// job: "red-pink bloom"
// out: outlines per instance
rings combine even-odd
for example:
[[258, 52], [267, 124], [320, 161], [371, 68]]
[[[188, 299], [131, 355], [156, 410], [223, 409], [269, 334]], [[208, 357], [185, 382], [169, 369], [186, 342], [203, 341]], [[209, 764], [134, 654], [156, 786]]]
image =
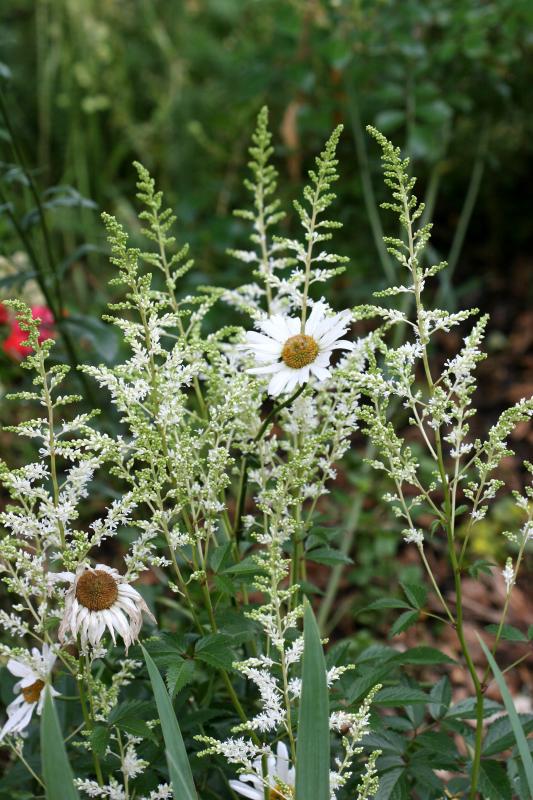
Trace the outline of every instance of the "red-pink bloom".
[[[6, 314], [5, 322], [10, 321], [10, 331], [9, 335], [1, 345], [5, 353], [14, 359], [19, 360], [23, 358], [31, 352], [31, 348], [22, 344], [27, 338], [27, 333], [22, 331], [16, 319], [9, 320]], [[40, 319], [39, 330], [39, 343], [51, 338], [55, 338], [54, 319], [53, 315], [48, 307], [40, 305], [31, 306], [32, 317]], [[0, 308], [5, 311], [5, 307], [0, 306]]]

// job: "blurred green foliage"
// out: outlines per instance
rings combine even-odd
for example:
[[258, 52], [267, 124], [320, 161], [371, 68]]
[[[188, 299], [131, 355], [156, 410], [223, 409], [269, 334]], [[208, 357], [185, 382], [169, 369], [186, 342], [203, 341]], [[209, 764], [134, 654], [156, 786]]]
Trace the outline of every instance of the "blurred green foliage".
[[[230, 211], [243, 204], [242, 187], [249, 133], [259, 106], [268, 103], [274, 125], [281, 132], [280, 169], [291, 177], [286, 192], [295, 195], [306, 168], [334, 123], [347, 124], [340, 152], [342, 171], [338, 203], [345, 224], [341, 247], [352, 258], [352, 270], [338, 282], [337, 290], [359, 302], [393, 270], [380, 242], [381, 231], [376, 209], [381, 193], [375, 153], [367, 154], [363, 124], [373, 123], [406, 149], [425, 190], [428, 217], [435, 217], [438, 255], [457, 265], [473, 211], [483, 190], [478, 239], [489, 230], [495, 254], [508, 245], [511, 227], [518, 242], [527, 235], [527, 220], [505, 212], [531, 153], [533, 118], [528, 111], [533, 57], [533, 5], [527, 0], [209, 0], [13, 0], [2, 5], [0, 43], [5, 77], [2, 83], [13, 131], [41, 190], [62, 184], [129, 220], [134, 192], [133, 159], [144, 162], [172, 202], [198, 262], [192, 279], [236, 283], [242, 268], [225, 256], [225, 248], [242, 244], [245, 233]], [[71, 304], [86, 313], [106, 290], [107, 264], [101, 254], [76, 250], [82, 244], [102, 245], [99, 215], [82, 203], [72, 210], [49, 211], [57, 259], [68, 262]], [[2, 133], [5, 203], [18, 198], [18, 215], [31, 202], [10, 166], [15, 161], [5, 124]], [[2, 252], [9, 256], [21, 243], [4, 213], [0, 228]], [[447, 302], [455, 302], [447, 285]]]

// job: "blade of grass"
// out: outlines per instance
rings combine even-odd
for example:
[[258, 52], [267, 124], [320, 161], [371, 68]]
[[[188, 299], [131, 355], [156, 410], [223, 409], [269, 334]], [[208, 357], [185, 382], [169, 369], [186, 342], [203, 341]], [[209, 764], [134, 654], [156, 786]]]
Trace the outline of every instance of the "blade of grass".
[[304, 616], [304, 648], [302, 670], [302, 690], [299, 717], [297, 747], [296, 786], [296, 800], [329, 800], [330, 796], [329, 778], [330, 762], [329, 704], [325, 661], [318, 626], [310, 604], [306, 601]]
[[41, 747], [43, 776], [47, 800], [80, 800], [78, 792], [74, 784], [74, 780], [64, 744], [63, 736], [54, 704], [49, 689], [46, 689], [46, 693], [44, 703], [41, 722]]
[[532, 798], [533, 796], [533, 759], [529, 749], [525, 733], [524, 732], [510, 693], [508, 689], [503, 675], [490, 651], [480, 637], [478, 636], [479, 641], [487, 659], [496, 681], [509, 717], [510, 722], [526, 776], [527, 781]]
[[142, 649], [147, 667], [157, 707], [166, 748], [166, 754], [174, 797], [183, 800], [198, 800], [190, 766], [182, 736], [170, 698], [162, 678], [154, 662], [143, 646]]

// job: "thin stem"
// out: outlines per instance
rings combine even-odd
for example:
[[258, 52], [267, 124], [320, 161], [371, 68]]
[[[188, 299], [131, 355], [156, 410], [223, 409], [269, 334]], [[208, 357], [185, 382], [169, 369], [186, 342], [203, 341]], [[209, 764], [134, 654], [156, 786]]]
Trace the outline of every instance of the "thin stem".
[[28, 762], [24, 757], [22, 751], [18, 751], [11, 743], [8, 738], [7, 742], [6, 742], [12, 751], [25, 767], [37, 783], [44, 789], [47, 788], [42, 780], [33, 769]]
[[[240, 476], [238, 493], [233, 530], [236, 541], [238, 542], [246, 499], [246, 494], [248, 479], [248, 455], [244, 454], [241, 460]], [[258, 432], [251, 442], [256, 445], [263, 437], [271, 422], [276, 418], [280, 411], [292, 403], [305, 390], [305, 384], [303, 384], [287, 399], [280, 404], [274, 406], [263, 422]]]

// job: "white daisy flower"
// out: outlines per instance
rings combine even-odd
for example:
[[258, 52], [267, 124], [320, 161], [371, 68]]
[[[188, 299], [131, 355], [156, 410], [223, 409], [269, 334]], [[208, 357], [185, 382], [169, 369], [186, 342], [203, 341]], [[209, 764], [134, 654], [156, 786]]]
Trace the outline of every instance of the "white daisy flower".
[[[33, 648], [26, 658], [9, 658], [7, 668], [12, 674], [20, 679], [13, 687], [17, 697], [11, 702], [7, 708], [8, 719], [0, 732], [0, 742], [8, 735], [20, 734], [28, 727], [35, 709], [40, 716], [44, 701], [44, 694], [43, 690], [48, 680], [56, 659], [56, 655], [47, 644], [43, 644], [42, 654], [37, 648]], [[58, 692], [51, 687], [52, 696], [58, 696]]]
[[[295, 778], [295, 772], [294, 767], [289, 767], [289, 755], [287, 747], [282, 741], [277, 744], [277, 755], [270, 754], [267, 759], [268, 787], [268, 800], [287, 800], [294, 796]], [[256, 759], [254, 763], [254, 773], [244, 773], [239, 776], [239, 780], [230, 780], [229, 785], [237, 793], [251, 800], [261, 800], [265, 798], [261, 759]]]
[[273, 396], [293, 391], [297, 385], [303, 385], [313, 376], [321, 382], [330, 376], [329, 364], [334, 349], [352, 350], [354, 344], [341, 338], [349, 327], [351, 315], [347, 310], [327, 318], [326, 313], [327, 306], [323, 303], [319, 302], [314, 305], [302, 333], [301, 322], [298, 318], [275, 315], [256, 323], [262, 332], [251, 331], [246, 334], [247, 343], [241, 347], [254, 355], [256, 361], [260, 366], [253, 367], [247, 371], [256, 374], [272, 374], [268, 388], [269, 394]]
[[93, 568], [83, 564], [75, 573], [63, 573], [62, 577], [71, 581], [71, 585], [66, 594], [64, 611], [58, 634], [60, 641], [64, 641], [69, 632], [74, 640], [79, 636], [83, 647], [88, 643], [94, 647], [99, 644], [107, 628], [115, 644], [115, 631], [122, 637], [127, 648], [137, 640], [142, 626], [142, 613], [146, 613], [154, 622], [156, 621], [139, 592], [130, 585], [115, 569], [103, 564], [98, 564]]

